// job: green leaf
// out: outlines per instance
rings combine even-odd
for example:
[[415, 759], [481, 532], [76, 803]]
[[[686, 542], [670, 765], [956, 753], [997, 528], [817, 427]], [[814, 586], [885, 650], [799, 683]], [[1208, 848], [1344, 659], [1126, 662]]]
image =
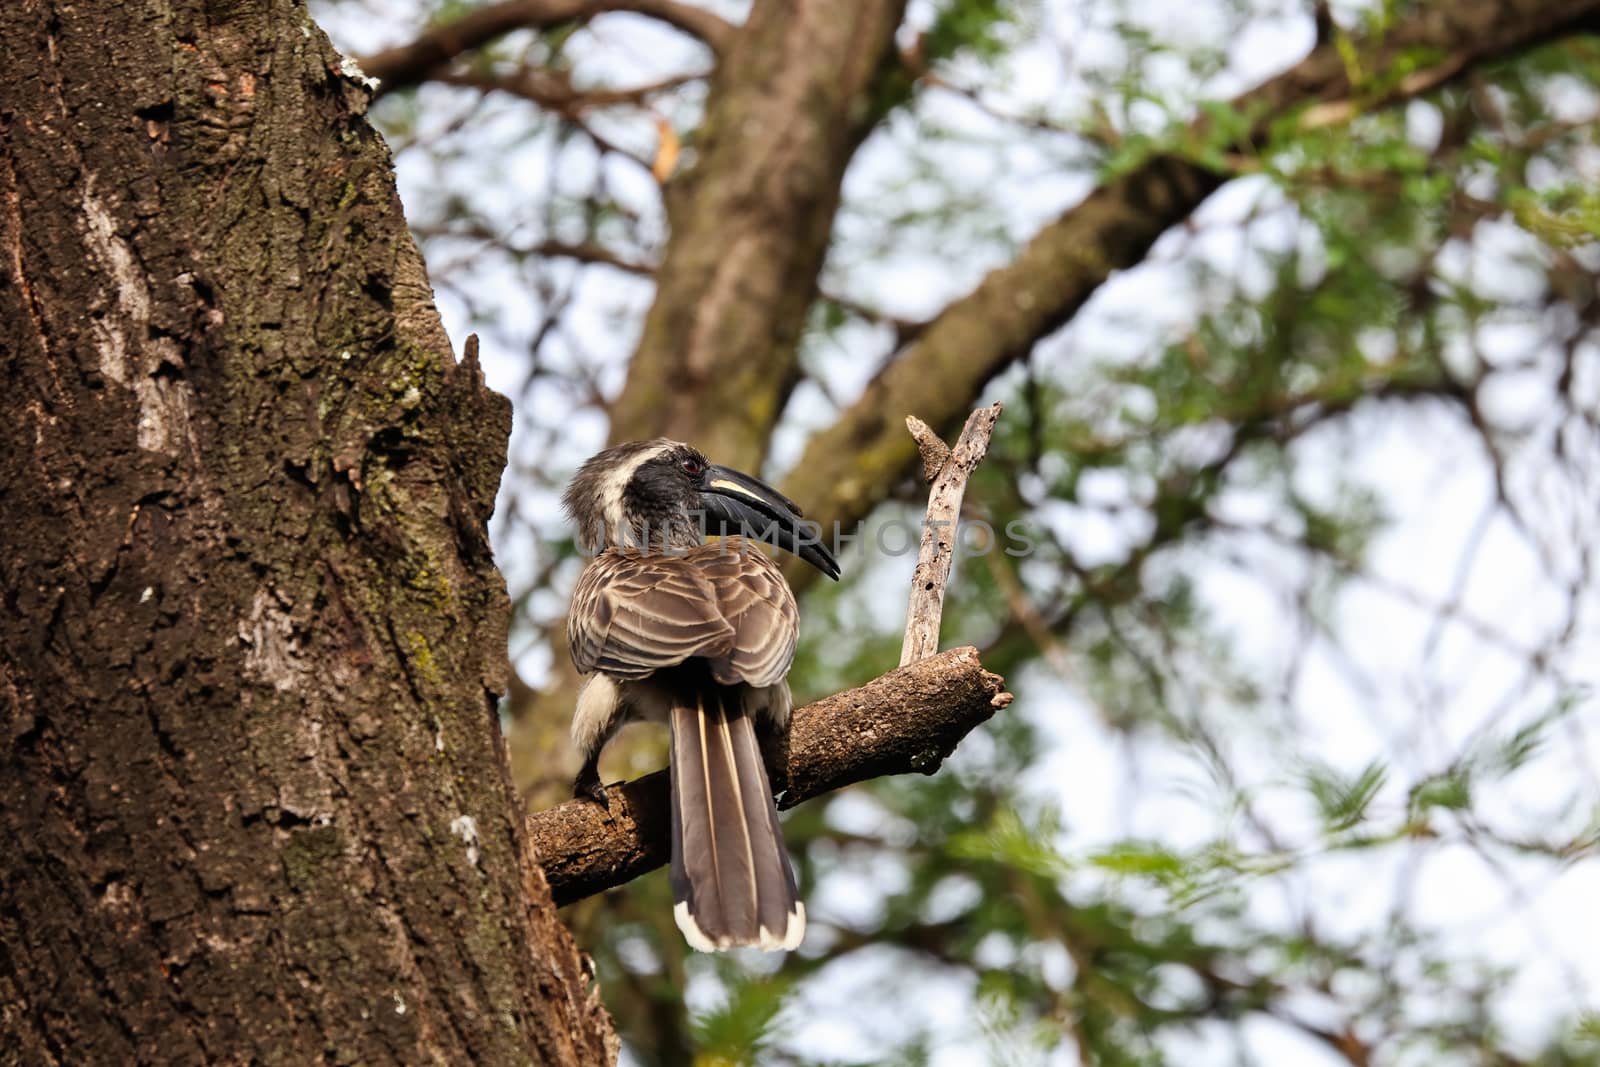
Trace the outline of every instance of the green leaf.
[[1464, 768], [1459, 767], [1424, 778], [1412, 788], [1408, 800], [1408, 807], [1415, 817], [1435, 808], [1458, 811], [1466, 810], [1471, 807], [1472, 797], [1470, 777]]
[[1149, 877], [1159, 880], [1175, 878], [1185, 875], [1187, 866], [1183, 858], [1154, 842], [1125, 842], [1091, 856], [1088, 861], [1094, 866], [1116, 874]]
[[1305, 774], [1306, 785], [1317, 805], [1326, 827], [1330, 832], [1341, 832], [1350, 829], [1364, 821], [1369, 807], [1387, 779], [1387, 770], [1381, 761], [1374, 760], [1354, 775], [1342, 775], [1331, 767], [1323, 766], [1311, 767]]
[[764, 1054], [778, 1035], [776, 1023], [791, 987], [789, 982], [778, 977], [746, 976], [728, 983], [726, 1000], [718, 1007], [695, 1016], [690, 1022], [701, 1056], [711, 1063], [732, 1064], [757, 1064], [765, 1061]]

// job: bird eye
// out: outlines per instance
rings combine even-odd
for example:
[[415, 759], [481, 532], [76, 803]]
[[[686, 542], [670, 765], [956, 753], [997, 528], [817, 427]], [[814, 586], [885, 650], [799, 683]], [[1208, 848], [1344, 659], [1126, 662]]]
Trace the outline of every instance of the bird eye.
[[692, 476], [697, 476], [703, 472], [704, 468], [701, 462], [694, 458], [687, 458], [681, 461], [681, 469], [686, 473]]

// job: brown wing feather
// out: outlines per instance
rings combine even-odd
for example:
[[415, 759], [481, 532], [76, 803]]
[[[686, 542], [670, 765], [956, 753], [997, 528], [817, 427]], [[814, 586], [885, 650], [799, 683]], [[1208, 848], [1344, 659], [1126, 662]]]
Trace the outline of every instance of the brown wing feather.
[[637, 679], [696, 655], [720, 655], [733, 645], [734, 631], [717, 610], [715, 591], [694, 566], [686, 566], [686, 557], [605, 552], [597, 556], [584, 571], [574, 592], [568, 620], [568, 633], [574, 664], [584, 673], [599, 670], [618, 678]]
[[793, 596], [776, 565], [757, 549], [731, 538], [672, 555], [644, 555], [611, 551], [600, 554], [586, 567], [573, 594], [567, 632], [575, 665], [583, 673], [600, 670], [617, 678], [638, 679], [697, 655], [709, 659], [718, 682], [767, 686], [782, 680], [792, 660], [799, 621]]
[[738, 545], [730, 539], [730, 547], [703, 563], [703, 570], [714, 589], [723, 617], [731, 624], [735, 635], [731, 650], [712, 659], [713, 675], [725, 685], [740, 681], [756, 686], [774, 685], [785, 677], [793, 658], [798, 632], [798, 613], [793, 594], [777, 565], [758, 548]]

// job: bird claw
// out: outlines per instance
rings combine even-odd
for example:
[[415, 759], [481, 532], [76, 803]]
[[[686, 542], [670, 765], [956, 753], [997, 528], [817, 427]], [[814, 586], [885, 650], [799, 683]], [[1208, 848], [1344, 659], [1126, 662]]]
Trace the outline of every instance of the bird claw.
[[580, 772], [574, 784], [573, 795], [575, 799], [586, 799], [597, 804], [604, 809], [609, 810], [609, 797], [605, 787], [601, 782], [597, 773], [589, 772]]

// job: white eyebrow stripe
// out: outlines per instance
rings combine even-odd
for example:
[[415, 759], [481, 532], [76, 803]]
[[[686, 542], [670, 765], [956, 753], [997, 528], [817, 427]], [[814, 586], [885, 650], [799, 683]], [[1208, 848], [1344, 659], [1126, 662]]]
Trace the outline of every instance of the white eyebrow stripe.
[[606, 473], [600, 484], [599, 492], [606, 529], [605, 534], [607, 544], [614, 547], [631, 543], [629, 532], [623, 529], [624, 507], [624, 494], [626, 489], [639, 467], [676, 446], [669, 442], [642, 450], [629, 462], [616, 467]]

